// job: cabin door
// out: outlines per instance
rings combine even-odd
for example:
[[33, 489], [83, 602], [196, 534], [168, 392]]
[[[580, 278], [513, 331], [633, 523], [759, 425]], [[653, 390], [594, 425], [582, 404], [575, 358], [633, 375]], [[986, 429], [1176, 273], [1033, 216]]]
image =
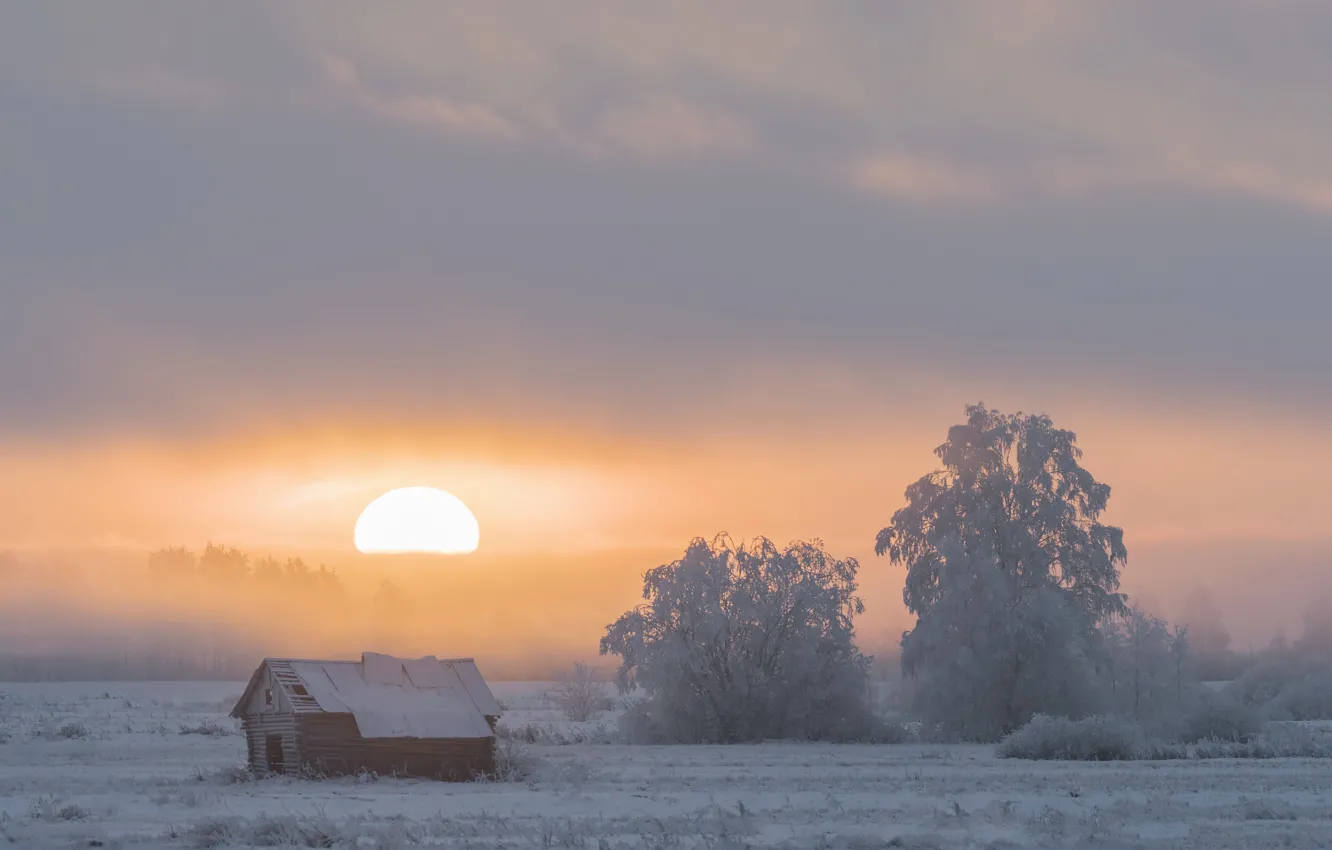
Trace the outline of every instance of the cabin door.
[[268, 770], [274, 773], [284, 773], [285, 761], [281, 735], [267, 735], [266, 740], [266, 754]]

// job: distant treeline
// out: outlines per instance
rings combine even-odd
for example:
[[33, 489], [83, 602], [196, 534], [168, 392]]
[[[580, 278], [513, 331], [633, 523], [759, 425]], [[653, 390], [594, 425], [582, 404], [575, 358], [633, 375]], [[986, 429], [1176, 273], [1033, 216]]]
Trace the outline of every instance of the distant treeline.
[[248, 581], [271, 587], [284, 587], [309, 591], [320, 591], [333, 595], [342, 595], [346, 590], [337, 571], [321, 565], [313, 568], [300, 558], [290, 558], [280, 561], [270, 556], [254, 557], [236, 548], [209, 542], [199, 555], [184, 547], [165, 548], [151, 553], [146, 564], [151, 578], [173, 582], [196, 581], [238, 589]]
[[326, 648], [328, 631], [340, 629], [349, 647], [372, 641], [388, 645], [396, 611], [386, 606], [407, 595], [385, 580], [376, 593], [359, 596], [348, 591], [338, 571], [294, 557], [254, 556], [234, 547], [209, 542], [200, 550], [170, 546], [147, 554], [142, 571], [121, 571], [113, 580], [108, 572], [86, 565], [56, 568], [0, 552], [0, 588], [15, 591], [0, 606], [0, 681], [149, 680], [234, 680], [247, 678], [266, 654], [302, 654], [311, 640]]

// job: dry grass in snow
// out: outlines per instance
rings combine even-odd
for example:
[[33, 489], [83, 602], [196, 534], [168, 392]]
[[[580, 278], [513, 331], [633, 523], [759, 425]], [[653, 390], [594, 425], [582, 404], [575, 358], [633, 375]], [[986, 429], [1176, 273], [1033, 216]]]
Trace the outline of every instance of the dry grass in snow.
[[[514, 734], [501, 740], [510, 780], [456, 784], [361, 777], [330, 780], [251, 779], [239, 768], [244, 738], [201, 731], [234, 728], [225, 715], [241, 684], [101, 684], [0, 685], [0, 847], [33, 848], [351, 847], [582, 848], [888, 848], [1245, 848], [1329, 847], [1332, 824], [1332, 759], [1228, 759], [1110, 762], [1045, 762], [1002, 760], [990, 746], [771, 744], [724, 747], [640, 747], [609, 743], [529, 743]], [[498, 685], [497, 696], [509, 706], [506, 727], [540, 730], [551, 740], [572, 740], [578, 728], [543, 697], [550, 684]], [[587, 722], [611, 730], [614, 718], [603, 716]], [[82, 733], [61, 734], [66, 726], [82, 726]], [[1300, 726], [1302, 736], [1321, 731]]]

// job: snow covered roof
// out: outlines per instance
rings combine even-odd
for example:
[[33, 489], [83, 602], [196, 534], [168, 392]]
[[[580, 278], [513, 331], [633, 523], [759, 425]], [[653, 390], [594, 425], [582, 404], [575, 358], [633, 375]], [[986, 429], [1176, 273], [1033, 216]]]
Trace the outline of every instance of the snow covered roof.
[[[374, 653], [363, 653], [361, 662], [288, 659], [268, 659], [260, 666], [231, 715], [242, 716], [266, 666], [271, 668], [288, 693], [288, 701], [294, 704], [298, 713], [319, 712], [351, 714], [364, 738], [483, 738], [493, 734], [486, 717], [499, 715], [501, 710], [472, 659], [437, 659], [434, 655], [412, 660]], [[306, 693], [292, 692], [292, 687], [298, 684]]]

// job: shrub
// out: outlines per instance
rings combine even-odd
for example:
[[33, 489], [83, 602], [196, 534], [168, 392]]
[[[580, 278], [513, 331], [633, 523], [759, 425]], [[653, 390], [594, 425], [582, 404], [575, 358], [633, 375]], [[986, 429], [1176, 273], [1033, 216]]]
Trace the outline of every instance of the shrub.
[[224, 725], [211, 719], [195, 725], [186, 725], [182, 724], [179, 728], [179, 735], [198, 735], [216, 737], [237, 735], [241, 734], [234, 726]]
[[500, 738], [496, 740], [494, 756], [494, 771], [489, 776], [480, 777], [484, 780], [504, 782], [523, 782], [532, 777], [538, 764], [537, 760], [523, 744], [512, 739]]
[[1199, 760], [1212, 759], [1260, 759], [1293, 758], [1321, 759], [1332, 758], [1332, 737], [1321, 735], [1295, 724], [1285, 725], [1278, 724], [1267, 727], [1262, 734], [1247, 742], [1230, 741], [1213, 739], [1201, 741], [1191, 746], [1175, 745], [1182, 753], [1178, 755], [1165, 755], [1160, 758], [1183, 758]]
[[1210, 740], [1243, 743], [1251, 741], [1262, 729], [1262, 719], [1257, 710], [1225, 695], [1208, 695], [1201, 698], [1196, 706], [1186, 715], [1179, 739], [1184, 743], [1191, 744]]
[[71, 803], [66, 803], [52, 796], [40, 796], [31, 801], [28, 814], [30, 818], [46, 821], [65, 821], [84, 820], [90, 816], [90, 812], [82, 807]]
[[570, 671], [565, 674], [549, 692], [548, 697], [559, 708], [563, 711], [569, 720], [577, 722], [586, 722], [595, 714], [609, 710], [612, 706], [612, 702], [606, 692], [604, 683], [600, 681], [586, 664], [576, 662]]
[[1078, 720], [1038, 715], [1024, 726], [1009, 735], [999, 744], [995, 754], [1002, 758], [1045, 760], [1070, 760], [1093, 761], [1129, 760], [1137, 758], [1144, 747], [1145, 741], [1141, 730], [1136, 724], [1118, 717], [1097, 715]]
[[1296, 724], [1280, 723], [1267, 724], [1259, 742], [1272, 753], [1271, 757], [1288, 758], [1316, 758], [1321, 759], [1332, 758], [1332, 736], [1323, 731]]
[[236, 830], [235, 824], [231, 819], [211, 818], [194, 823], [187, 833], [194, 847], [203, 848], [213, 848], [225, 846], [233, 841], [233, 834]]
[[195, 768], [195, 780], [202, 783], [225, 785], [241, 784], [255, 781], [256, 777], [248, 764], [237, 764], [206, 773], [199, 769]]
[[90, 734], [89, 730], [81, 723], [74, 722], [65, 724], [59, 727], [54, 733], [54, 737], [62, 739], [80, 739], [88, 737]]
[[1288, 686], [1311, 678], [1330, 674], [1327, 663], [1319, 658], [1303, 656], [1286, 649], [1273, 649], [1263, 654], [1237, 679], [1226, 688], [1227, 693], [1242, 703], [1253, 706], [1264, 706], [1275, 701]]
[[916, 742], [918, 738], [906, 725], [900, 722], [887, 720], [881, 720], [875, 723], [868, 738], [853, 738], [848, 740], [866, 743], [883, 744], [900, 744]]
[[496, 731], [497, 738], [548, 746], [565, 746], [581, 744], [605, 744], [617, 742], [618, 736], [613, 725], [603, 725], [576, 727], [570, 727], [547, 723], [530, 723], [514, 726], [501, 722]]
[[1332, 673], [1308, 674], [1301, 679], [1286, 684], [1268, 706], [1269, 719], [1302, 721], [1319, 720], [1332, 720]]
[[1129, 721], [1115, 717], [1096, 716], [1077, 721], [1038, 715], [1028, 724], [1006, 738], [995, 751], [1000, 758], [1063, 760], [1179, 760], [1296, 758], [1319, 759], [1332, 758], [1332, 736], [1297, 724], [1272, 724], [1242, 740], [1205, 737], [1191, 743], [1146, 739], [1139, 727]]
[[338, 844], [339, 834], [337, 828], [321, 819], [290, 816], [277, 817], [264, 815], [254, 819], [232, 818], [214, 818], [198, 822], [190, 828], [188, 835], [195, 847], [214, 848], [236, 845], [262, 847], [291, 846], [313, 848], [329, 848]]

